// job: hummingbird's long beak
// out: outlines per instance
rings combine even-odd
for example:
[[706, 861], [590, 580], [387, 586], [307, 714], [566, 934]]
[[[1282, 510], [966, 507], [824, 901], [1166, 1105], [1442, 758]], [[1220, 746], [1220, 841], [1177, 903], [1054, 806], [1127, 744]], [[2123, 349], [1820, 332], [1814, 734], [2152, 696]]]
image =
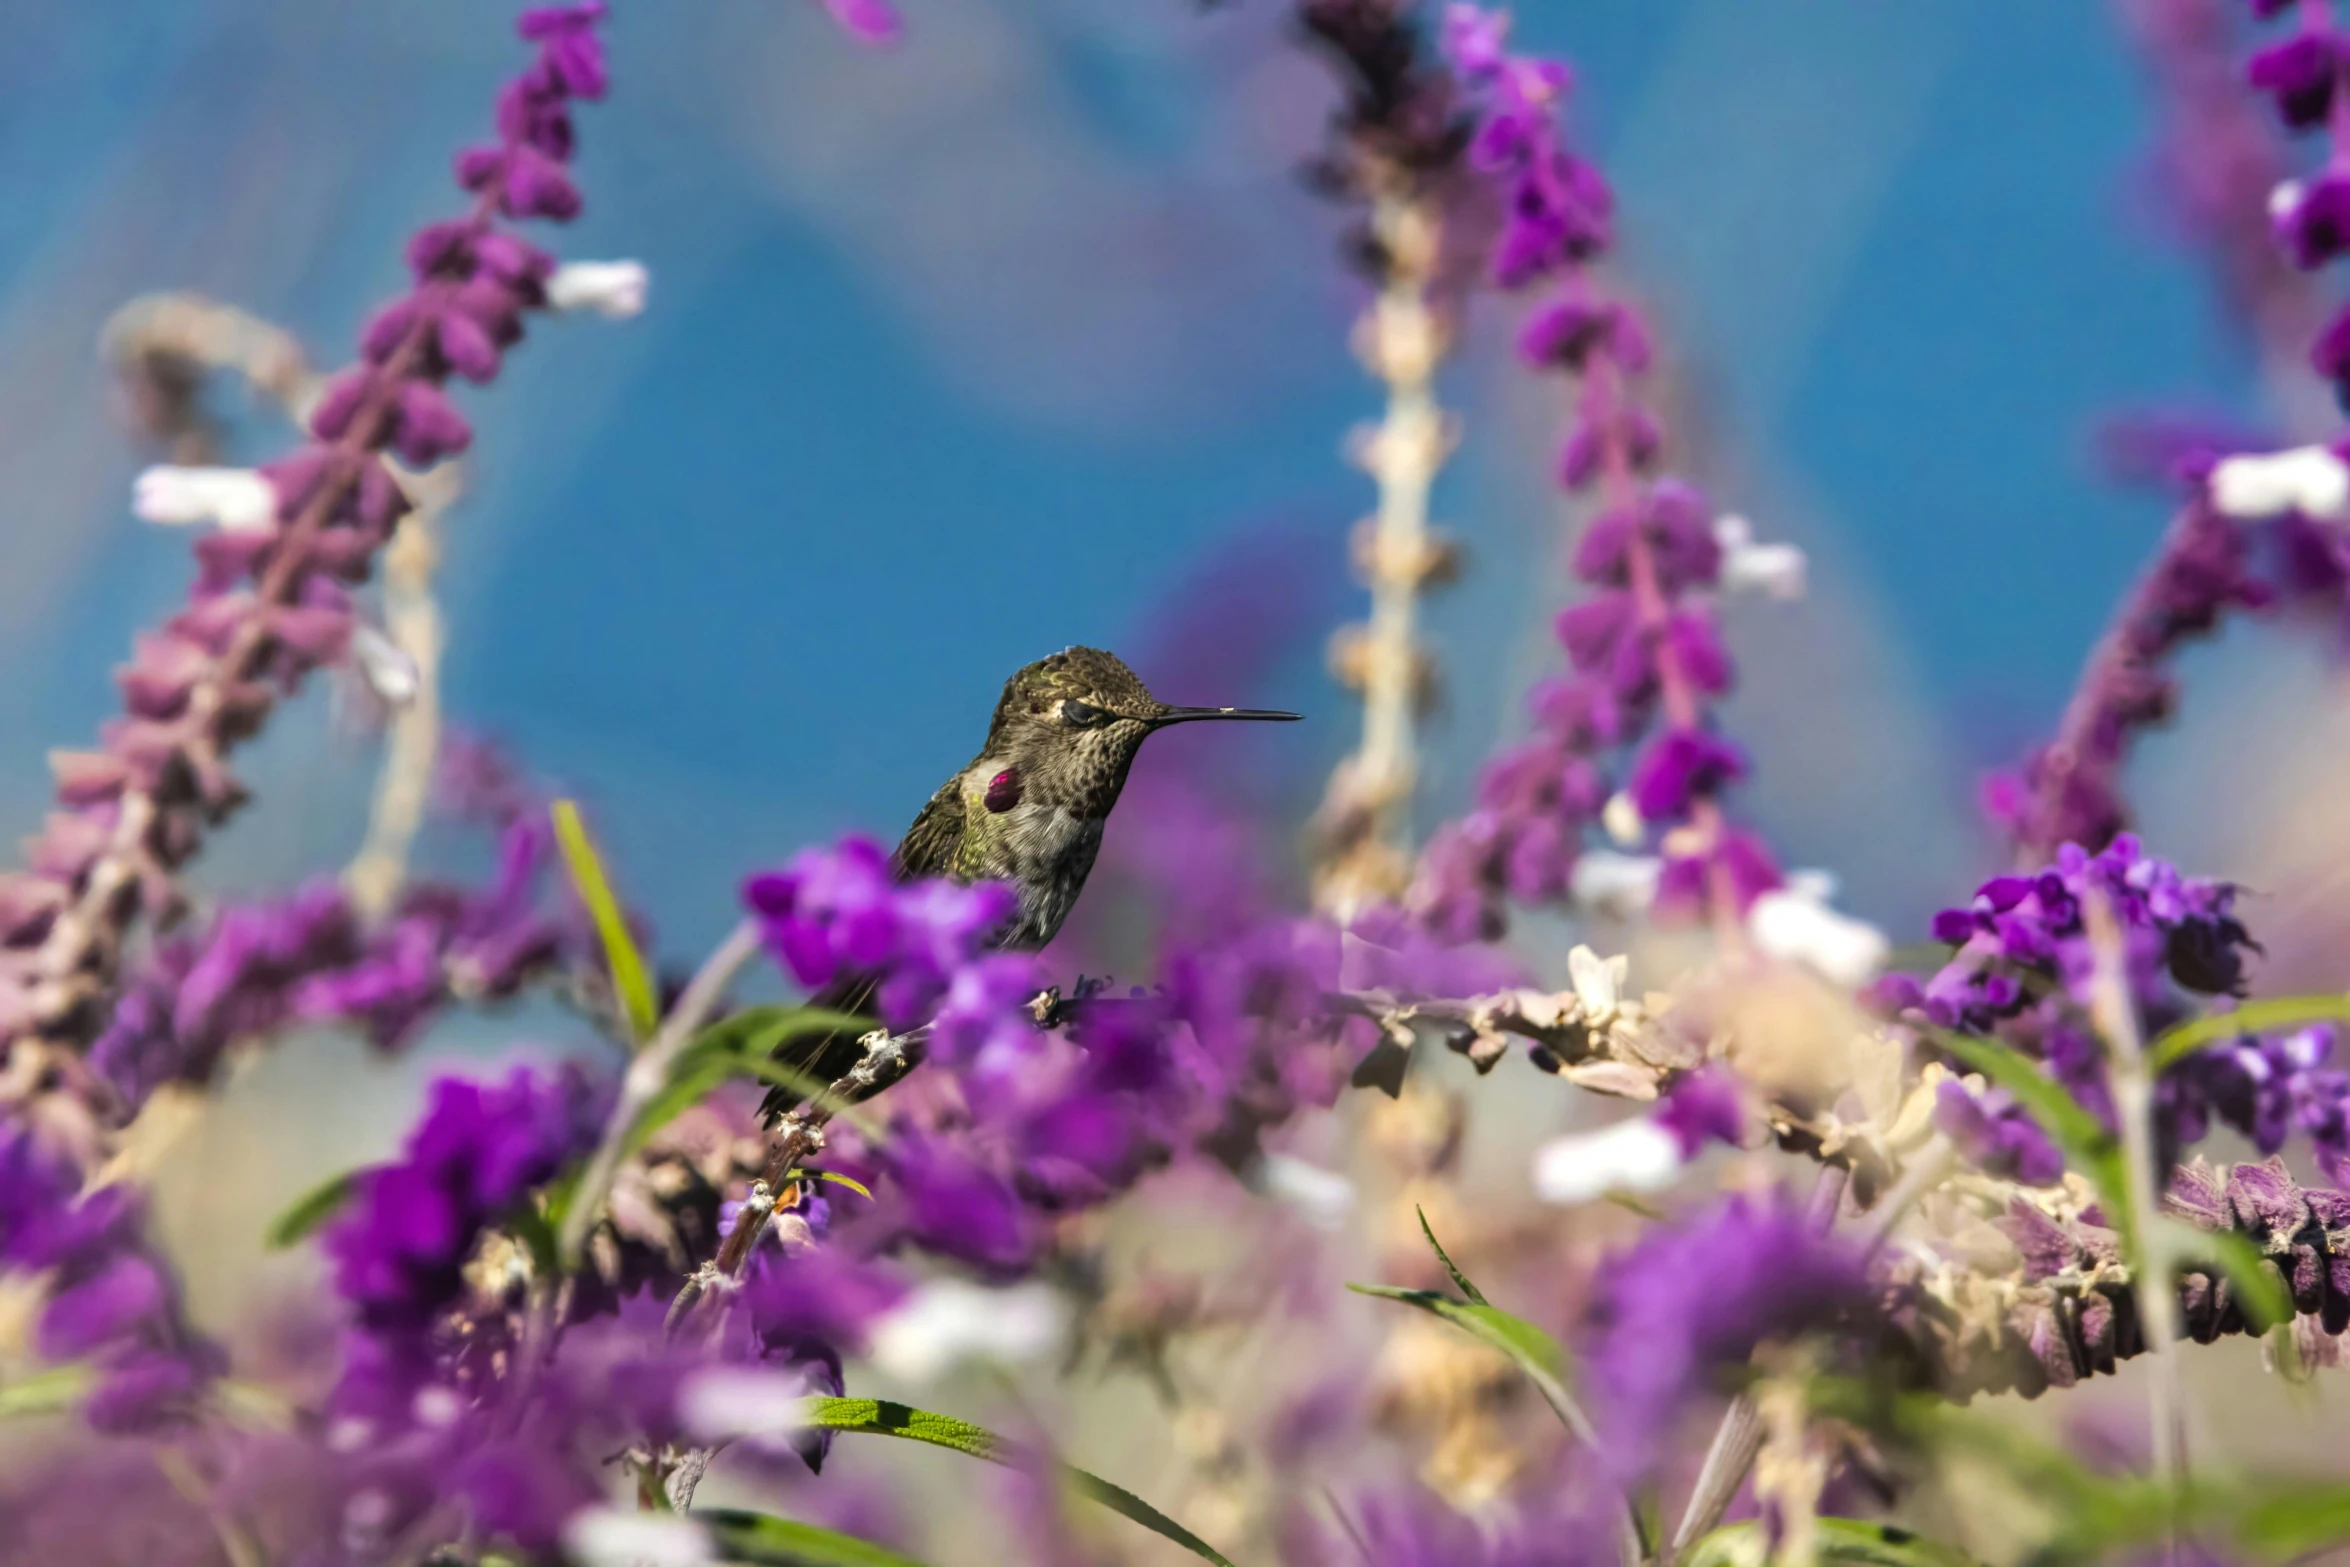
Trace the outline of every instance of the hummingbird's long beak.
[[1171, 707], [1164, 710], [1150, 722], [1153, 728], [1191, 721], [1208, 720], [1297, 721], [1302, 715], [1284, 711], [1248, 709], [1224, 707]]

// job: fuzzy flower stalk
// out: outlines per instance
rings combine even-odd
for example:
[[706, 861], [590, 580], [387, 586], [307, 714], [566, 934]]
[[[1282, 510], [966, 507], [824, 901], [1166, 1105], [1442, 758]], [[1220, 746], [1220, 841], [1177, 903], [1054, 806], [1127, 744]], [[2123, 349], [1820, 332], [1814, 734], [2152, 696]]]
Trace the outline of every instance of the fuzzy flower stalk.
[[1433, 386], [1451, 334], [1441, 297], [1453, 174], [1469, 129], [1454, 107], [1452, 85], [1399, 0], [1304, 0], [1297, 22], [1344, 76], [1346, 97], [1332, 118], [1328, 150], [1310, 170], [1318, 184], [1364, 209], [1348, 247], [1377, 292], [1354, 330], [1356, 353], [1388, 393], [1383, 420], [1354, 437], [1352, 454], [1378, 484], [1378, 509], [1354, 535], [1354, 564], [1372, 594], [1369, 622], [1341, 631], [1332, 651], [1339, 678], [1363, 694], [1364, 722], [1359, 747], [1333, 773], [1319, 817], [1316, 903], [1341, 918], [1401, 895], [1410, 880], [1408, 813], [1418, 768], [1416, 722], [1435, 689], [1434, 667], [1415, 630], [1422, 589], [1448, 579], [1458, 563], [1453, 544], [1428, 526], [1430, 491], [1454, 438]]
[[1528, 367], [1574, 378], [1574, 416], [1557, 462], [1561, 487], [1596, 507], [1574, 551], [1574, 572], [1593, 592], [1560, 615], [1556, 628], [1572, 672], [1543, 681], [1531, 695], [1536, 737], [1490, 761], [1478, 783], [1476, 809], [1438, 834], [1425, 851], [1409, 904], [1433, 928], [1457, 940], [1500, 934], [1507, 900], [1537, 906], [1578, 894], [1585, 832], [1602, 821], [1620, 843], [1653, 846], [1661, 863], [1636, 897], [1663, 912], [1709, 915], [1732, 945], [1756, 901], [1783, 885], [1778, 865], [1758, 838], [1729, 821], [1720, 797], [1746, 770], [1745, 756], [1712, 725], [1709, 705], [1730, 687], [1733, 670], [1714, 614], [1713, 594], [1742, 579], [1786, 593], [1799, 588], [1801, 557], [1756, 547], [1741, 519], [1716, 519], [1695, 487], [1659, 472], [1665, 435], [1637, 392], [1652, 357], [1650, 333], [1633, 305], [1602, 287], [1595, 270], [1613, 242], [1613, 195], [1602, 175], [1563, 142], [1556, 119], [1570, 81], [1565, 66], [1509, 53], [1507, 16], [1460, 3], [1445, 13], [1445, 51], [1476, 107], [1469, 165], [1495, 187], [1504, 217], [1490, 257], [1495, 284], [1540, 298], [1517, 346]]
[[602, 97], [607, 87], [597, 3], [526, 11], [519, 30], [538, 49], [534, 65], [500, 93], [497, 140], [459, 155], [455, 173], [474, 201], [465, 216], [425, 227], [407, 247], [413, 287], [367, 324], [359, 364], [331, 381], [309, 418], [310, 442], [261, 470], [157, 470], [142, 484], [141, 511], [217, 524], [196, 542], [199, 573], [187, 607], [137, 642], [133, 661], [118, 672], [126, 713], [104, 729], [99, 750], [55, 754], [59, 806], [0, 892], [0, 1039], [38, 1058], [74, 1051], [104, 1029], [129, 936], [143, 918], [167, 925], [187, 904], [175, 873], [246, 796], [226, 759], [312, 671], [349, 654], [356, 629], [350, 589], [365, 579], [408, 504], [387, 458], [421, 469], [466, 449], [473, 431], [445, 389], [452, 378], [488, 383], [558, 273], [552, 258], [511, 231], [521, 219], [571, 220], [582, 204], [567, 168], [576, 147], [572, 102]]

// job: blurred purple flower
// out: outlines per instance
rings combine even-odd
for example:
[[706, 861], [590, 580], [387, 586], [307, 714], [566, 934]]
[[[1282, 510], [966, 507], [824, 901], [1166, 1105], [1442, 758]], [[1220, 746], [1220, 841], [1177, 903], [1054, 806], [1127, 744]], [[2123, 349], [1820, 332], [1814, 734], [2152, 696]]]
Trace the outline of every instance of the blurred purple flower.
[[1646, 1480], [1660, 1461], [1675, 1420], [1695, 1400], [1719, 1391], [1720, 1374], [1742, 1366], [1760, 1343], [1777, 1337], [1836, 1330], [1844, 1314], [1867, 1305], [1867, 1279], [1861, 1253], [1843, 1241], [1823, 1234], [1797, 1207], [1774, 1196], [1738, 1195], [1667, 1226], [1656, 1227], [1608, 1270], [1585, 1330], [1589, 1387], [1602, 1439], [1601, 1460], [1624, 1483]]
[[1957, 1078], [1945, 1078], [1939, 1085], [1935, 1110], [1935, 1125], [1976, 1165], [1989, 1174], [2035, 1186], [2052, 1184], [2064, 1174], [2064, 1158], [2033, 1117], [2002, 1090], [1994, 1088], [1976, 1094]]

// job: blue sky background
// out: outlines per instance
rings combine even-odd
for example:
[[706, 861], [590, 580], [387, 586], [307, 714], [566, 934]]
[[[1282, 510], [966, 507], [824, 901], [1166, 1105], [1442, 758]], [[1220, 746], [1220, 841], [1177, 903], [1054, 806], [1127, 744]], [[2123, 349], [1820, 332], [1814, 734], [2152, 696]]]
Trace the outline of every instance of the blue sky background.
[[[976, 744], [1003, 676], [1068, 641], [1144, 649], [1186, 583], [1260, 579], [1234, 614], [1279, 616], [1278, 659], [1245, 690], [1164, 690], [1175, 701], [1276, 701], [1315, 720], [1249, 752], [1301, 800], [1353, 735], [1353, 711], [1319, 670], [1322, 641], [1355, 607], [1341, 548], [1369, 493], [1338, 447], [1375, 401], [1344, 346], [1357, 287], [1333, 265], [1334, 219], [1294, 179], [1331, 94], [1262, 0], [907, 0], [909, 41], [887, 56], [857, 52], [804, 0], [623, 0], [613, 30], [616, 94], [583, 116], [588, 217], [560, 242], [568, 255], [641, 257], [655, 275], [651, 310], [630, 324], [551, 322], [467, 408], [478, 418], [477, 484], [449, 534], [450, 704], [593, 803], [632, 889], [683, 949], [716, 934], [741, 870], [848, 824], [892, 834]], [[1519, 7], [1521, 39], [1577, 62], [1576, 125], [1622, 193], [1625, 275], [1658, 314], [1698, 476], [1723, 504], [1813, 551], [1820, 587], [1808, 603], [1733, 612], [1748, 687], [1728, 715], [1761, 764], [1746, 803], [1797, 863], [1834, 865], [1859, 909], [1899, 926], [1970, 886], [1987, 855], [1969, 820], [1973, 777], [2049, 725], [2087, 644], [2165, 520], [2162, 499], [2109, 487], [2088, 455], [2096, 421], [2132, 406], [2255, 407], [2250, 372], [2188, 257], [2157, 243], [2133, 189], [2153, 134], [2141, 75], [2107, 7], [2085, 0], [1540, 0]], [[38, 820], [46, 746], [82, 744], [113, 705], [107, 671], [185, 587], [185, 544], [128, 516], [137, 453], [115, 425], [92, 344], [108, 311], [139, 290], [192, 286], [289, 324], [329, 363], [397, 286], [403, 235], [454, 206], [447, 155], [485, 130], [493, 88], [520, 58], [502, 7], [477, 0], [114, 0], [106, 5], [0, 4], [0, 591], [1, 816], [21, 830]], [[1438, 510], [1470, 547], [1469, 575], [1431, 610], [1452, 697], [1432, 763], [1433, 811], [1458, 802], [1479, 755], [1518, 728], [1515, 694], [1557, 657], [1543, 627], [1563, 595], [1560, 512], [1543, 480], [1558, 401], [1507, 362], [1508, 307], [1483, 304], [1445, 388], [1468, 433]], [[371, 759], [310, 702], [282, 716], [249, 769], [270, 802], [230, 834], [207, 874], [225, 888], [336, 866], [354, 845]], [[2157, 807], [2187, 850], [2218, 855], [2192, 775]], [[266, 457], [283, 433], [257, 416], [244, 455]]]

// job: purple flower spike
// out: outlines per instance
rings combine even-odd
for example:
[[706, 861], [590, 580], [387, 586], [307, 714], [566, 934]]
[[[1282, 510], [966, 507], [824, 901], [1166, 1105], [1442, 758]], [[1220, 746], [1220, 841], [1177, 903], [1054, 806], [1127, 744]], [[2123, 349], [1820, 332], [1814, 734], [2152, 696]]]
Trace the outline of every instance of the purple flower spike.
[[1745, 1363], [1759, 1343], [1778, 1337], [1834, 1330], [1842, 1314], [1868, 1304], [1864, 1261], [1856, 1248], [1821, 1233], [1796, 1207], [1772, 1197], [1735, 1196], [1671, 1226], [1657, 1228], [1612, 1267], [1586, 1329], [1589, 1382], [1602, 1435], [1601, 1458], [1624, 1483], [1646, 1479], [1660, 1459], [1677, 1418], [1693, 1401], [1717, 1391], [1717, 1376]]
[[1446, 9], [1441, 36], [1474, 118], [1468, 163], [1489, 181], [1502, 224], [1486, 259], [1496, 286], [1545, 292], [1520, 332], [1519, 356], [1533, 367], [1577, 376], [1576, 414], [1557, 461], [1564, 488], [1595, 491], [1596, 510], [1572, 557], [1576, 576], [1597, 590], [1559, 615], [1555, 628], [1575, 674], [1537, 687], [1535, 740], [1492, 758], [1479, 781], [1476, 814], [1433, 834], [1405, 903], [1428, 928], [1455, 940], [1499, 936], [1507, 900], [1548, 903], [1568, 894], [1583, 840], [1629, 747], [1654, 726], [1659, 733], [1631, 764], [1630, 792], [1648, 821], [1689, 822], [1694, 833], [1660, 874], [1654, 906], [1659, 912], [1706, 913], [1720, 891], [1734, 890], [1738, 906], [1717, 911], [1727, 921], [1779, 883], [1775, 861], [1717, 809], [1717, 791], [1743, 771], [1735, 752], [1706, 733], [1705, 704], [1732, 687], [1735, 673], [1710, 607], [1695, 595], [1721, 582], [1726, 539], [1751, 541], [1742, 521], [1716, 523], [1702, 495], [1676, 478], [1649, 476], [1665, 449], [1664, 431], [1636, 393], [1653, 354], [1646, 326], [1629, 302], [1603, 294], [1591, 266], [1610, 243], [1614, 198], [1599, 171], [1568, 148], [1557, 119], [1570, 76], [1562, 66], [1508, 53], [1508, 15], [1457, 2]]
[[[224, 757], [263, 726], [273, 704], [320, 664], [340, 656], [351, 626], [340, 585], [363, 581], [406, 504], [380, 457], [387, 450], [420, 467], [466, 450], [473, 432], [440, 385], [451, 374], [486, 382], [520, 334], [522, 313], [539, 306], [547, 258], [497, 228], [499, 215], [571, 218], [580, 200], [564, 166], [573, 145], [565, 105], [607, 90], [599, 4], [532, 9], [520, 25], [536, 56], [501, 98], [499, 140], [462, 158], [463, 184], [481, 194], [468, 215], [425, 228], [407, 250], [417, 286], [373, 316], [360, 340], [360, 365], [334, 378], [310, 416], [315, 442], [261, 471], [277, 506], [252, 506], [254, 485], [239, 491], [236, 536], [208, 536], [198, 547], [200, 570], [191, 602], [158, 634], [140, 638], [133, 663], [119, 674], [129, 716], [104, 730], [104, 747], [120, 770], [78, 764], [61, 781], [64, 807], [26, 854], [35, 875], [53, 885], [74, 917], [53, 920], [29, 971], [71, 978], [34, 986], [0, 973], [0, 1052], [24, 1039], [76, 1051], [107, 1029], [116, 971], [138, 918], [178, 914], [181, 896], [170, 873], [245, 796]], [[113, 823], [130, 818], [151, 823], [139, 834], [116, 834]]]

